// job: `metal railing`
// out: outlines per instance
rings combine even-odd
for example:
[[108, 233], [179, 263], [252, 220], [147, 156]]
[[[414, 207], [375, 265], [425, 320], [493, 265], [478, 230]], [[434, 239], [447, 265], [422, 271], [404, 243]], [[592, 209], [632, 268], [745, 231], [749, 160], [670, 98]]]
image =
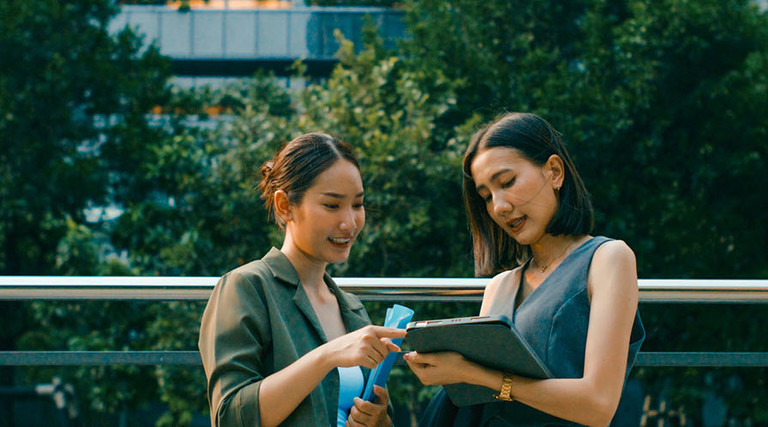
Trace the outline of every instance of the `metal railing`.
[[[0, 300], [129, 300], [138, 301], [207, 300], [219, 277], [102, 277], [80, 276], [0, 276]], [[458, 301], [479, 302], [488, 279], [466, 278], [335, 278], [337, 284], [346, 291], [353, 293], [365, 301]], [[734, 280], [640, 279], [640, 303], [768, 303], [768, 280]], [[201, 362], [197, 351], [1, 351], [0, 366], [73, 366], [96, 365], [196, 365]], [[640, 352], [635, 366], [672, 367], [692, 366], [705, 367], [768, 367], [768, 352]]]
[[[219, 277], [155, 277], [133, 276], [0, 276], [0, 300], [207, 300]], [[490, 279], [482, 278], [354, 278], [340, 277], [334, 279], [340, 288], [357, 296], [365, 301], [397, 300], [440, 301], [480, 301], [485, 287]], [[768, 280], [707, 280], [685, 279], [639, 279], [640, 302], [679, 303], [768, 303]]]

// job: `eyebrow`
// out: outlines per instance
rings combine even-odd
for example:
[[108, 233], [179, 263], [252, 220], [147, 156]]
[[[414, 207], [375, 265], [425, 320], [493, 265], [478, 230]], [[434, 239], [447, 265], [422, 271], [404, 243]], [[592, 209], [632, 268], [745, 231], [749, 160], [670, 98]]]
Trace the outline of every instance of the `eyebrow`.
[[[490, 181], [494, 181], [495, 180], [501, 175], [507, 172], [514, 171], [514, 169], [510, 168], [505, 168], [501, 170], [500, 170], [495, 173], [490, 177]], [[486, 187], [485, 185], [481, 185], [476, 187], [476, 191], [480, 191], [481, 189], [485, 189]]]
[[[342, 194], [330, 192], [325, 192], [320, 194], [339, 199], [344, 199], [346, 196]], [[360, 198], [364, 196], [364, 192], [360, 192], [353, 197], [356, 198]]]

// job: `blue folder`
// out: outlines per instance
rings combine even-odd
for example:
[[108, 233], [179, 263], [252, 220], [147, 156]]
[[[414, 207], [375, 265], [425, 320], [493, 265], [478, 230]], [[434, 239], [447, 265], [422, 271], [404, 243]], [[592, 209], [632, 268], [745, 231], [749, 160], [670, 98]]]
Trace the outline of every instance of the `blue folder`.
[[[370, 374], [363, 393], [362, 398], [368, 401], [372, 401], [376, 396], [373, 392], [373, 386], [377, 385], [384, 387], [386, 383], [392, 367], [399, 353], [395, 352], [390, 352], [387, 356]], [[384, 326], [394, 328], [405, 329], [407, 325], [412, 319], [414, 312], [411, 308], [396, 304], [387, 310]], [[402, 345], [403, 338], [395, 338], [390, 341], [399, 346]]]

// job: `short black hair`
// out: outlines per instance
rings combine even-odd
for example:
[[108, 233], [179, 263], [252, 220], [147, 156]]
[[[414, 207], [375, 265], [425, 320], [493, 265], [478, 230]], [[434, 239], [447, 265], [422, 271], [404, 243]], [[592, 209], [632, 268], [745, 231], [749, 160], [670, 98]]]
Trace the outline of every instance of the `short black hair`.
[[568, 153], [559, 133], [543, 118], [531, 113], [506, 113], [479, 129], [473, 136], [464, 156], [463, 163], [464, 200], [473, 241], [476, 275], [481, 276], [491, 275], [518, 265], [525, 261], [530, 255], [530, 248], [519, 244], [492, 220], [487, 211], [485, 202], [478, 194], [471, 172], [471, 165], [478, 152], [493, 147], [505, 147], [518, 150], [526, 159], [541, 167], [553, 155], [559, 156], [564, 164], [564, 179], [562, 187], [559, 191], [558, 206], [556, 213], [546, 228], [546, 232], [553, 235], [582, 235], [591, 233], [594, 223], [594, 213], [589, 194]]

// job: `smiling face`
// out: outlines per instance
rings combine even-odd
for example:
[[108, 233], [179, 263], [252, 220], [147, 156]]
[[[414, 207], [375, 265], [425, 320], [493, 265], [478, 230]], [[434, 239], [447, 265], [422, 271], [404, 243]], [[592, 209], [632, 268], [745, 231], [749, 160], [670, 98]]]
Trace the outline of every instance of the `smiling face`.
[[538, 242], [545, 234], [548, 225], [557, 211], [558, 205], [555, 189], [562, 185], [561, 161], [558, 156], [553, 156], [542, 166], [536, 165], [521, 154], [518, 150], [504, 147], [494, 147], [480, 150], [471, 163], [471, 172], [477, 193], [484, 201], [487, 212], [493, 221], [520, 244], [529, 245]]
[[343, 262], [347, 260], [353, 243], [365, 223], [365, 212], [363, 204], [364, 191], [360, 172], [356, 166], [348, 160], [340, 159], [317, 176], [312, 186], [306, 191], [298, 204], [292, 204], [287, 201], [287, 197], [281, 199], [281, 215], [286, 222], [286, 237], [282, 251], [290, 253], [289, 257], [298, 256], [310, 263], [325, 264]]

